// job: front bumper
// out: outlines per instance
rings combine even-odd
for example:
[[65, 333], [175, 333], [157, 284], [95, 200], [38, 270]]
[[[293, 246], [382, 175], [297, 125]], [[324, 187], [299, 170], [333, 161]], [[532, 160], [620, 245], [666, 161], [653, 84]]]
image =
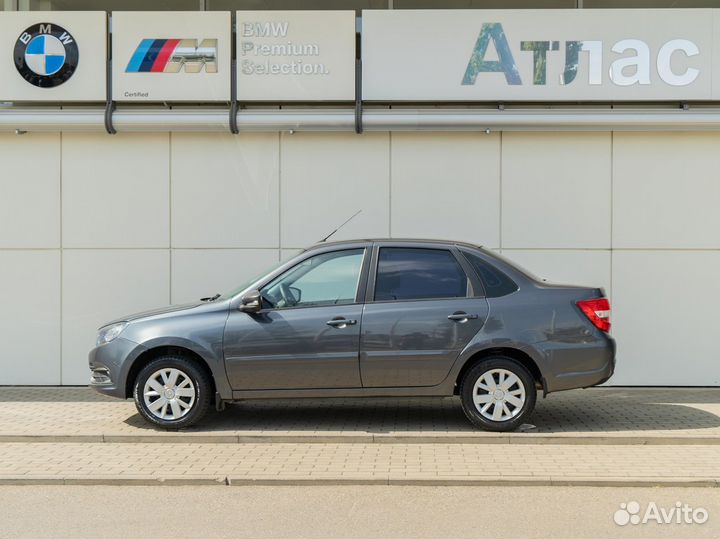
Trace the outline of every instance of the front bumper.
[[102, 394], [119, 398], [126, 398], [126, 385], [128, 373], [133, 362], [145, 349], [141, 344], [119, 337], [109, 343], [97, 347], [90, 351], [88, 359], [91, 372], [90, 387]]

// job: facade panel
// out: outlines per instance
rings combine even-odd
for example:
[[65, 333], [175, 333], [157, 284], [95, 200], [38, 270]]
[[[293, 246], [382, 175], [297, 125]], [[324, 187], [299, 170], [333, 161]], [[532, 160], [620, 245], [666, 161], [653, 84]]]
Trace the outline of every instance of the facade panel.
[[218, 248], [279, 247], [279, 134], [246, 134], [235, 136], [228, 134], [173, 134], [171, 157], [172, 179], [172, 247], [187, 248]]
[[0, 385], [59, 385], [61, 381], [61, 366], [59, 355], [61, 336], [60, 250], [0, 250], [0, 296], [2, 300], [0, 311], [0, 325], [2, 332], [0, 343]]
[[450, 238], [478, 243], [492, 248], [499, 246], [500, 226], [500, 135], [479, 133], [392, 133], [391, 178], [391, 233], [397, 237]]
[[610, 247], [611, 161], [611, 133], [507, 133], [503, 134], [502, 155], [502, 248], [589, 248], [606, 249]]
[[720, 168], [720, 133], [615, 133], [613, 151], [613, 246], [623, 248], [720, 249], [720, 181], [718, 181]]
[[613, 385], [720, 386], [720, 365], [717, 348], [717, 322], [715, 316], [715, 300], [720, 294], [720, 251], [668, 251], [620, 250], [613, 253], [613, 332], [618, 341], [619, 351], [616, 374], [611, 380]]
[[60, 134], [29, 133], [22, 136], [11, 134], [0, 134], [0, 248], [60, 248]]
[[357, 237], [380, 237], [389, 235], [389, 153], [389, 134], [365, 134], [360, 136], [349, 134], [331, 134], [297, 133], [282, 135], [281, 162], [281, 247], [286, 248], [301, 248], [320, 240], [358, 211], [363, 211], [333, 236], [333, 240]]
[[87, 134], [68, 134], [63, 134], [62, 165], [63, 246], [74, 248], [169, 248], [169, 134], [119, 134], [112, 137]]

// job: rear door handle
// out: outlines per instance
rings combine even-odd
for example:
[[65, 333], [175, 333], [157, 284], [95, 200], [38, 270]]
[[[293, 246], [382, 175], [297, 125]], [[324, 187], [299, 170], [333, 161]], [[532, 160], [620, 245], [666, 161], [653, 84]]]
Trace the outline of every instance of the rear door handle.
[[477, 319], [479, 315], [473, 314], [468, 314], [464, 312], [459, 311], [447, 316], [448, 320], [462, 322], [472, 319]]
[[327, 325], [338, 328], [343, 328], [350, 325], [354, 325], [358, 322], [356, 320], [341, 318], [336, 318], [326, 322]]

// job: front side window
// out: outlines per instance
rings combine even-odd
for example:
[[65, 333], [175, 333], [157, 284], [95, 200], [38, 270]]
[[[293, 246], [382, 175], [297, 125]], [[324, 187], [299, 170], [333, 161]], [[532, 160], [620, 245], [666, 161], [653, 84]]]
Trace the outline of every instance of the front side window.
[[442, 249], [398, 248], [380, 248], [378, 263], [374, 301], [410, 300], [466, 297], [469, 291], [470, 283], [462, 268], [450, 251]]
[[354, 249], [320, 254], [307, 259], [287, 271], [261, 289], [264, 307], [273, 309], [347, 304], [355, 302], [362, 264], [364, 249]]

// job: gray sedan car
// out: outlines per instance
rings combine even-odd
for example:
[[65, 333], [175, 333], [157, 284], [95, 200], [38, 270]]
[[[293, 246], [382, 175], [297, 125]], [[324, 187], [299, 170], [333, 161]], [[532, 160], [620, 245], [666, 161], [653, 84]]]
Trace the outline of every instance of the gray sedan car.
[[387, 239], [321, 243], [230, 292], [187, 305], [174, 306], [121, 318], [100, 328], [96, 348], [90, 352], [91, 386], [101, 393], [121, 398], [133, 397], [140, 414], [152, 424], [176, 429], [197, 423], [212, 405], [221, 410], [227, 402], [257, 398], [458, 396], [465, 414], [474, 425], [496, 432], [517, 428], [533, 411], [538, 390], [547, 393], [602, 384], [614, 373], [616, 344], [608, 334], [610, 307], [601, 288], [551, 284], [536, 278], [496, 254], [478, 246], [456, 242]]

